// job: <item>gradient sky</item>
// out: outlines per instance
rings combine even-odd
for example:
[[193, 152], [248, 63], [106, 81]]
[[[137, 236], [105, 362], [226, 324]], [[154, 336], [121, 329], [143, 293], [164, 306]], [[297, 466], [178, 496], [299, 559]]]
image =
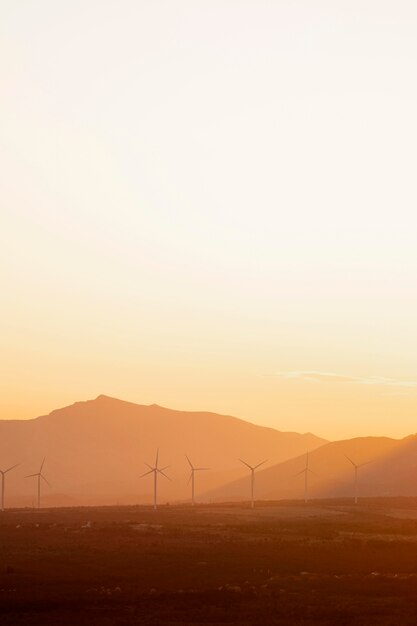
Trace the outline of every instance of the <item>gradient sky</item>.
[[145, 404], [156, 403], [179, 409], [204, 409], [233, 414], [285, 430], [311, 431], [331, 439], [370, 433], [400, 436], [416, 431], [417, 387], [417, 155], [417, 7], [413, 1], [355, 0], [279, 1], [209, 0], [75, 0], [65, 3], [48, 0], [0, 0], [0, 126], [1, 218], [0, 241], [1, 320], [0, 417], [25, 419], [101, 393]]

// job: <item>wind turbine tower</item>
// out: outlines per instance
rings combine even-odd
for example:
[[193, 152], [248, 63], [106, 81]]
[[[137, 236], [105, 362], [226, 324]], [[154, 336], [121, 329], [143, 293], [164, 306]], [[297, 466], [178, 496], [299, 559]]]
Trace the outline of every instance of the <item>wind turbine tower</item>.
[[5, 488], [5, 475], [19, 465], [17, 464], [13, 466], [12, 466], [5, 470], [0, 470], [1, 478], [1, 511], [5, 510], [4, 502]]
[[308, 479], [309, 473], [316, 475], [309, 467], [309, 454], [307, 451], [306, 456], [306, 464], [304, 469], [299, 472], [299, 473], [295, 475], [298, 476], [304, 473], [304, 502], [307, 503], [308, 501]]
[[50, 484], [45, 477], [42, 472], [46, 457], [45, 457], [42, 462], [39, 472], [31, 475], [25, 476], [25, 478], [33, 477], [37, 477], [37, 508], [39, 509], [41, 505], [41, 479], [45, 481], [48, 486], [52, 486]]
[[242, 463], [250, 469], [251, 473], [251, 507], [253, 510], [255, 504], [254, 497], [254, 488], [255, 470], [259, 468], [262, 465], [268, 461], [266, 460], [265, 460], [254, 466], [249, 465], [248, 463], [241, 459], [239, 459]]
[[164, 472], [169, 466], [166, 466], [162, 468], [158, 468], [159, 449], [157, 449], [156, 457], [154, 466], [152, 466], [147, 463], [144, 464], [151, 469], [140, 476], [141, 478], [150, 474], [154, 473], [154, 502], [153, 507], [155, 511], [157, 508], [157, 484], [158, 474], [162, 474], [166, 479], [171, 480]]
[[360, 464], [357, 464], [351, 459], [346, 455], [345, 454], [346, 457], [354, 467], [354, 472], [355, 476], [354, 481], [354, 498], [355, 506], [358, 502], [358, 469], [369, 463], [373, 462], [372, 461], [368, 461], [364, 463]]
[[194, 467], [191, 462], [187, 455], [185, 455], [188, 462], [190, 466], [191, 471], [188, 483], [191, 481], [192, 489], [192, 506], [195, 506], [195, 472], [198, 471], [204, 471], [209, 470], [209, 468], [203, 467]]

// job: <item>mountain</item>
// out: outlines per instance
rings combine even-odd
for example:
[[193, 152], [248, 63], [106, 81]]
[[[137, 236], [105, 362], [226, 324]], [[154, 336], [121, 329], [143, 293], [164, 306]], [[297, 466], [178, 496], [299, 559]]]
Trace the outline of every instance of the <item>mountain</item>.
[[188, 412], [172, 410], [156, 405], [142, 406], [102, 395], [93, 400], [77, 403], [31, 420], [0, 420], [0, 469], [20, 462], [20, 466], [7, 476], [7, 505], [31, 505], [34, 495], [34, 479], [24, 479], [24, 475], [36, 473], [44, 456], [46, 456], [44, 472], [52, 487], [43, 486], [43, 504], [48, 505], [102, 504], [150, 502], [152, 492], [152, 476], [139, 478], [147, 469], [145, 462], [154, 464], [157, 446], [160, 450], [160, 466], [170, 465], [168, 472], [172, 482], [160, 476], [159, 493], [161, 502], [189, 498], [187, 454], [195, 465], [210, 467], [212, 471], [200, 472], [196, 478], [196, 493], [211, 490], [242, 475], [238, 456], [254, 463], [267, 458], [275, 464], [323, 445], [326, 441], [313, 435], [279, 431], [250, 423], [234, 417], [204, 412]]
[[[358, 486], [359, 496], [417, 496], [417, 436], [413, 435], [400, 440], [383, 437], [364, 437], [327, 443], [309, 454], [309, 497], [314, 498], [337, 497], [351, 497], [354, 493], [354, 469], [347, 456], [357, 464], [365, 463], [358, 471]], [[304, 498], [304, 474], [300, 474], [306, 465], [306, 455], [304, 454], [258, 472], [256, 476], [256, 497], [264, 500]], [[213, 490], [206, 496], [216, 500], [247, 499], [249, 491], [249, 475]]]

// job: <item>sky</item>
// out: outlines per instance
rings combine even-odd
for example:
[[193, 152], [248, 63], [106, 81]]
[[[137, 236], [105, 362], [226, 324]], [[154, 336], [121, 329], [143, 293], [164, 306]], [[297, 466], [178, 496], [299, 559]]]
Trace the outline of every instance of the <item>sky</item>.
[[417, 192], [416, 188], [417, 102], [417, 7], [413, 1], [355, 0], [209, 0], [88, 0], [59, 3], [49, 0], [0, 0], [0, 167], [1, 187], [0, 272], [1, 304], [0, 419], [28, 419], [68, 404], [104, 394], [143, 404], [156, 403], [173, 408], [228, 413], [282, 430], [307, 431], [332, 439], [365, 435], [403, 436], [416, 431], [417, 387]]

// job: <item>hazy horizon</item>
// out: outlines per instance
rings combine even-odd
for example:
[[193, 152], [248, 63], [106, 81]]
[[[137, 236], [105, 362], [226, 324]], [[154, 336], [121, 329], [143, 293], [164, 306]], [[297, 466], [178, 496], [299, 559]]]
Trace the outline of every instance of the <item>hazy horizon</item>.
[[352, 463], [357, 463], [360, 470], [362, 496], [371, 497], [413, 497], [417, 495], [415, 478], [417, 434], [399, 440], [387, 437], [362, 437], [331, 442], [310, 433], [285, 432], [262, 427], [231, 416], [205, 412], [182, 412], [154, 405], [139, 405], [102, 395], [92, 400], [75, 403], [34, 420], [0, 421], [0, 470], [20, 463], [7, 479], [9, 507], [29, 507], [34, 487], [24, 477], [33, 476], [42, 467], [53, 484], [43, 485], [43, 501], [45, 506], [91, 506], [121, 504], [148, 504], [152, 501], [153, 477], [149, 476], [158, 465], [168, 471], [161, 479], [158, 490], [161, 501], [171, 503], [188, 502], [190, 497], [190, 457], [197, 468], [207, 468], [206, 472], [198, 473], [196, 496], [199, 502], [246, 500], [248, 492], [248, 466], [257, 466], [257, 498], [261, 501], [296, 500], [302, 497], [304, 485], [300, 472], [307, 463], [310, 470], [310, 493], [312, 497], [348, 497], [352, 494], [353, 480]]
[[273, 428], [280, 432], [297, 432], [300, 434], [312, 434], [326, 441], [334, 442], [364, 437], [390, 437], [393, 439], [400, 440], [410, 435], [417, 434], [413, 431], [408, 432], [403, 435], [394, 436], [381, 432], [372, 434], [355, 434], [333, 439], [327, 437], [321, 433], [313, 431], [295, 431], [290, 428], [286, 428], [284, 423], [280, 424], [274, 424], [263, 422], [252, 417], [244, 417], [240, 415], [227, 413], [220, 410], [209, 410], [202, 407], [193, 407], [185, 409], [181, 407], [167, 406], [157, 402], [152, 402], [148, 404], [114, 396], [102, 393], [95, 397], [79, 399], [69, 403], [68, 405], [60, 405], [48, 410], [35, 415], [19, 418], [0, 418], [0, 422], [3, 421], [13, 420], [24, 421], [31, 420], [46, 416], [70, 407], [81, 404], [93, 402], [103, 398], [147, 408], [156, 407], [174, 412], [195, 414], [204, 413], [229, 417], [233, 417], [253, 425], [269, 428]]
[[417, 184], [417, 3], [407, 0], [73, 0], [0, 0], [0, 160], [1, 182], [0, 235], [0, 615], [12, 626], [165, 625], [301, 626], [416, 624], [417, 536]]
[[2, 227], [0, 231], [0, 262], [2, 340], [0, 418], [27, 419], [101, 393], [138, 403], [229, 414], [283, 430], [315, 433], [329, 439], [366, 435], [404, 436], [415, 431], [417, 388], [417, 316], [416, 115], [417, 7], [409, 0], [392, 3], [373, 0], [297, 2], [179, 0], [175, 2], [75, 0], [66, 4], [45, 0], [26, 2], [3, 0], [0, 29], [3, 94], [1, 100]]

